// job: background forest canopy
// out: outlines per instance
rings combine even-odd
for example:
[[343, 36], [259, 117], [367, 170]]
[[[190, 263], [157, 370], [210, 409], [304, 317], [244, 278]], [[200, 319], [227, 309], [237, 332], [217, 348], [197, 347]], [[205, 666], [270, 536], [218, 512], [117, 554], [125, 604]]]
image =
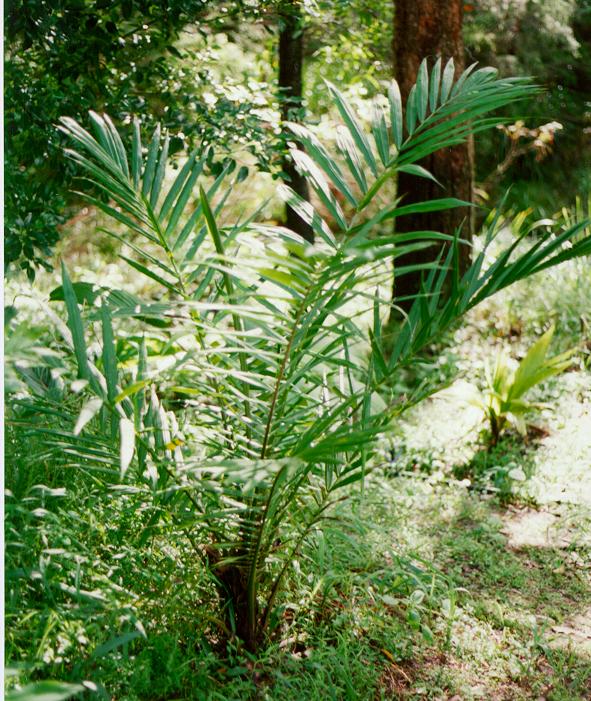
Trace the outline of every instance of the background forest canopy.
[[[285, 139], [278, 124], [287, 91], [278, 89], [278, 47], [282, 30], [301, 35], [303, 46], [303, 97], [307, 123], [321, 125], [329, 107], [323, 80], [329, 78], [369, 114], [371, 98], [383, 91], [393, 74], [396, 47], [412, 41], [412, 35], [397, 36], [394, 21], [396, 3], [386, 0], [316, 0], [301, 3], [244, 1], [224, 2], [179, 0], [156, 3], [145, 0], [57, 0], [8, 1], [5, 6], [6, 162], [6, 264], [12, 271], [22, 267], [32, 278], [37, 267], [52, 267], [52, 250], [69, 219], [80, 209], [75, 190], [73, 166], [60, 158], [64, 140], [55, 126], [61, 116], [70, 116], [88, 125], [88, 110], [108, 113], [118, 126], [130, 125], [132, 116], [139, 116], [145, 124], [160, 122], [171, 135], [170, 152], [189, 150], [196, 144], [216, 143], [216, 160], [207, 164], [212, 173], [220, 172], [224, 160], [233, 159], [278, 177], [284, 167]], [[481, 0], [463, 5], [463, 28], [466, 62], [497, 66], [502, 75], [530, 75], [546, 89], [527, 103], [508, 108], [518, 122], [512, 132], [495, 132], [479, 137], [476, 153], [476, 192], [491, 205], [512, 184], [508, 207], [522, 210], [532, 207], [536, 216], [552, 216], [561, 205], [590, 190], [591, 8], [590, 0]], [[291, 115], [302, 116], [297, 104]]]

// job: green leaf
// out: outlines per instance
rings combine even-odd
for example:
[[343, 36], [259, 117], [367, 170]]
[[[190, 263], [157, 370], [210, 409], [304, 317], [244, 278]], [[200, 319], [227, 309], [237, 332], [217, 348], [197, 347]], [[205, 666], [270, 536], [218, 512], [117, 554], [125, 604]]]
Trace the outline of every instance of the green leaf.
[[429, 96], [429, 80], [427, 64], [427, 59], [423, 59], [420, 65], [416, 85], [416, 107], [419, 121], [423, 121], [425, 119], [427, 111]]
[[332, 249], [336, 248], [336, 243], [335, 238], [327, 223], [321, 217], [311, 203], [301, 197], [286, 185], [281, 184], [278, 188], [278, 194], [303, 220], [311, 226], [315, 234], [325, 241]]
[[118, 648], [128, 644], [134, 640], [141, 637], [146, 637], [143, 633], [138, 630], [134, 630], [113, 638], [95, 649], [92, 654], [92, 658], [95, 659], [103, 657]]
[[224, 255], [224, 249], [222, 239], [213, 214], [206, 194], [202, 186], [199, 190], [200, 194], [200, 200], [209, 233], [213, 240], [216, 251], [219, 255]]
[[423, 202], [415, 203], [399, 207], [393, 211], [392, 216], [397, 217], [410, 214], [424, 213], [438, 211], [442, 211], [448, 209], [460, 207], [469, 207], [474, 206], [473, 203], [453, 198], [440, 198]]
[[416, 84], [411, 87], [407, 100], [405, 109], [406, 115], [406, 125], [409, 136], [412, 136], [415, 129], [417, 118], [417, 111], [416, 102], [417, 88]]
[[[92, 306], [97, 298], [105, 288], [103, 288], [93, 283], [79, 281], [70, 284], [73, 291], [77, 303], [81, 305], [86, 303], [87, 305]], [[63, 284], [52, 290], [49, 295], [49, 301], [63, 301], [65, 300]]]
[[155, 129], [152, 138], [148, 151], [147, 159], [142, 181], [142, 196], [147, 199], [152, 189], [156, 167], [160, 142], [161, 126], [158, 124]]
[[96, 415], [100, 410], [103, 404], [102, 399], [96, 397], [89, 400], [82, 408], [78, 417], [74, 430], [74, 435], [79, 435], [83, 429]]
[[[171, 236], [175, 230], [180, 219], [192, 194], [196, 182], [203, 169], [204, 161], [200, 161], [193, 166], [189, 177], [185, 183], [183, 188], [175, 204], [166, 227], [166, 237]], [[183, 242], [185, 237], [178, 236], [178, 240], [181, 243], [175, 242], [175, 249]], [[200, 212], [197, 212], [194, 221], [198, 218]]]
[[103, 301], [101, 308], [102, 334], [103, 342], [103, 350], [102, 355], [104, 375], [106, 380], [109, 401], [113, 401], [117, 393], [118, 378], [117, 361], [114, 337], [110, 312], [107, 304]]
[[377, 164], [374, 157], [368, 140], [356, 119], [352, 110], [343, 96], [336, 87], [327, 81], [327, 84], [340, 114], [351, 135], [352, 138], [374, 176], [378, 174]]
[[126, 151], [120, 136], [115, 127], [112, 121], [108, 115], [104, 114], [103, 116], [103, 120], [110, 137], [112, 143], [122, 172], [128, 180], [130, 175]]
[[[195, 165], [198, 151], [194, 150], [190, 155], [178, 174], [163, 203], [159, 213], [159, 219], [164, 220], [169, 214], [174, 204], [175, 210], [183, 211], [195, 181], [196, 177], [200, 174], [202, 167], [202, 161]], [[191, 185], [187, 186], [187, 179], [191, 176], [195, 176]], [[171, 228], [174, 229], [178, 220], [178, 215]], [[174, 214], [171, 218], [173, 220]], [[167, 227], [167, 234], [169, 233]]]
[[86, 690], [82, 684], [74, 684], [58, 681], [42, 681], [30, 684], [19, 690], [10, 690], [6, 692], [6, 701], [64, 701]]
[[168, 281], [147, 267], [140, 263], [121, 254], [120, 258], [125, 261], [131, 266], [148, 277], [157, 282], [164, 287], [172, 291], [177, 292], [177, 289], [173, 283]]
[[547, 360], [546, 355], [554, 333], [554, 326], [551, 326], [529, 350], [518, 366], [508, 396], [508, 400], [517, 399], [534, 386], [547, 379], [566, 370], [571, 364], [571, 359], [575, 348]]
[[344, 157], [347, 166], [351, 174], [355, 180], [359, 188], [364, 195], [367, 191], [367, 183], [363, 165], [361, 162], [359, 155], [349, 131], [344, 126], [340, 125], [336, 128], [337, 140], [337, 147]]
[[[176, 250], [182, 246], [193, 231], [197, 222], [203, 217], [201, 204], [200, 201], [179, 234], [173, 246], [173, 250]], [[226, 166], [214, 182], [208, 189], [206, 193], [209, 202], [212, 200], [230, 170], [230, 166]], [[192, 260], [198, 249], [202, 240], [198, 235], [193, 241], [186, 254], [185, 258], [185, 262]], [[201, 170], [203, 166], [203, 161], [200, 161], [196, 167]], [[167, 230], [167, 234], [170, 233], [170, 221]], [[186, 184], [188, 189], [189, 183]]]
[[340, 205], [331, 191], [328, 183], [320, 169], [309, 155], [301, 151], [295, 149], [290, 152], [298, 169], [306, 178], [311, 186], [335, 220], [340, 229], [344, 231], [348, 228], [347, 221]]
[[464, 70], [456, 82], [452, 89], [451, 93], [451, 97], [458, 95], [462, 90], [464, 86], [468, 84], [468, 78], [478, 64], [474, 63]]
[[144, 378], [133, 383], [128, 386], [122, 391], [114, 397], [113, 402], [116, 404], [121, 402], [127, 397], [135, 395], [138, 392], [146, 387], [152, 381], [148, 378]]
[[[101, 146], [108, 154], [112, 162], [116, 167], [116, 169], [122, 172], [124, 167], [114, 142], [103, 117], [90, 109], [89, 116], [92, 124]], [[123, 154], [124, 159], [125, 161], [125, 154]]]
[[395, 80], [390, 83], [388, 91], [388, 95], [390, 106], [391, 127], [393, 140], [397, 149], [400, 149], [403, 137], [403, 116], [401, 96], [398, 83]]
[[455, 71], [455, 66], [454, 62], [452, 58], [450, 58], [447, 63], [444, 70], [441, 85], [441, 103], [442, 105], [447, 102], [449, 96], [452, 88]]
[[421, 633], [426, 642], [432, 645], [434, 644], [435, 640], [433, 633], [430, 628], [426, 625], [421, 625]]
[[357, 200], [346, 181], [338, 165], [314, 135], [307, 129], [301, 125], [296, 123], [287, 123], [288, 126], [305, 148], [307, 152], [323, 170], [339, 190], [347, 199], [353, 207], [357, 207]]
[[133, 126], [132, 159], [131, 164], [133, 187], [138, 190], [141, 177], [142, 163], [142, 149], [141, 142], [140, 123], [138, 119], [134, 117]]
[[72, 335], [72, 340], [80, 378], [88, 380], [92, 380], [88, 361], [83, 322], [78, 306], [76, 295], [66, 268], [62, 261], [62, 284], [64, 296], [68, 317], [67, 325]]
[[122, 480], [124, 477], [132, 461], [135, 450], [135, 427], [133, 422], [126, 418], [121, 418], [119, 423], [120, 439], [120, 475]]
[[159, 197], [162, 184], [166, 171], [167, 162], [170, 139], [168, 134], [167, 134], [161, 149], [160, 155], [151, 188], [150, 193], [150, 206], [155, 210]]
[[438, 101], [441, 78], [441, 57], [439, 57], [433, 67], [430, 80], [429, 103], [431, 112], [434, 112], [437, 107]]
[[384, 166], [387, 166], [389, 162], [389, 137], [383, 110], [381, 106], [374, 102], [373, 108], [372, 123], [372, 131], [377, 150], [381, 161]]
[[397, 171], [409, 174], [428, 179], [434, 182], [442, 187], [441, 183], [425, 168], [417, 164], [406, 164], [408, 165], [403, 165], [396, 168]]

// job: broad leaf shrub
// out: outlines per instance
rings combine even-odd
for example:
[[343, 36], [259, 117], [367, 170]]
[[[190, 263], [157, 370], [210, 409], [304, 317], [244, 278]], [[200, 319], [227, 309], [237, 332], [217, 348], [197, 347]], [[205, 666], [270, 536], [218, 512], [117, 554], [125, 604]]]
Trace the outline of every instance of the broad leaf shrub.
[[[93, 475], [104, 484], [141, 492], [154, 506], [145, 520], [145, 539], [158, 528], [182, 530], [217, 588], [219, 609], [212, 617], [220, 635], [239, 637], [251, 651], [263, 644], [278, 625], [283, 580], [302, 544], [371, 468], [377, 439], [408, 406], [430, 391], [419, 386], [411, 397], [399, 397], [390, 381], [399, 370], [480, 302], [514, 282], [591, 251], [591, 237], [577, 237], [585, 225], [578, 223], [556, 235], [540, 232], [523, 254], [515, 251], [524, 234], [485, 268], [485, 253], [494, 236], [495, 224], [487, 230], [484, 249], [462, 276], [457, 268], [458, 250], [464, 243], [452, 232], [421, 232], [379, 236], [384, 224], [407, 214], [467, 205], [450, 197], [414, 204], [380, 201], [381, 187], [400, 171], [431, 177], [418, 163], [426, 155], [499, 123], [489, 112], [525, 97], [535, 90], [525, 79], [499, 79], [493, 69], [468, 69], [454, 82], [454, 65], [437, 62], [430, 71], [424, 62], [403, 114], [398, 87], [394, 82], [388, 95], [389, 111], [377, 107], [369, 136], [336, 88], [328, 86], [343, 123], [337, 127], [338, 154], [331, 154], [304, 126], [291, 127], [307, 152], [294, 150], [294, 158], [332, 222], [330, 227], [314, 207], [282, 185], [283, 197], [312, 225], [317, 239], [312, 246], [285, 228], [257, 223], [256, 215], [235, 223], [222, 223], [232, 188], [244, 176], [227, 167], [213, 183], [202, 179], [203, 163], [197, 152], [190, 155], [174, 180], [167, 186], [168, 139], [155, 130], [144, 152], [139, 123], [127, 147], [108, 116], [93, 115], [94, 136], [67, 117], [61, 123], [73, 146], [67, 153], [103, 196], [87, 198], [128, 229], [128, 235], [114, 234], [125, 248], [121, 260], [156, 284], [157, 300], [144, 301], [103, 289], [90, 306], [84, 303], [83, 286], [72, 282], [64, 266], [62, 291], [68, 322], [57, 327], [76, 374], [65, 377], [81, 398], [66, 427], [48, 432], [45, 450], [67, 456], [67, 464]], [[417, 269], [395, 265], [400, 256], [424, 246], [434, 249], [433, 262], [421, 266], [423, 285], [385, 353], [382, 321], [394, 301], [379, 296], [385, 261], [394, 260], [396, 277]], [[46, 417], [63, 410], [31, 382], [27, 402], [43, 404]]]
[[[216, 158], [207, 164], [212, 173], [221, 168], [238, 144], [251, 151], [261, 169], [272, 170], [283, 148], [259, 115], [259, 107], [270, 100], [270, 86], [254, 80], [255, 67], [251, 67], [247, 93], [226, 74], [222, 84], [217, 77], [218, 56], [211, 56], [206, 62], [195, 57], [195, 50], [174, 47], [187, 24], [205, 37], [208, 31], [222, 30], [230, 15], [247, 22], [259, 11], [240, 3], [218, 8], [215, 3], [172, 0], [164, 4], [143, 0], [117, 2], [56, 0], [49, 5], [43, 0], [32, 0], [26, 4], [11, 0], [6, 3], [5, 23], [6, 179], [5, 275], [10, 276], [20, 269], [32, 280], [40, 267], [51, 271], [53, 250], [60, 237], [61, 226], [80, 206], [71, 191], [75, 170], [61, 158], [64, 140], [54, 126], [63, 113], [84, 120], [89, 109], [98, 104], [118, 120], [127, 135], [132, 114], [140, 115], [152, 124], [162, 121], [171, 132], [170, 152], [178, 152], [188, 144], [217, 141]], [[215, 105], [203, 98], [209, 92], [215, 93]], [[253, 60], [248, 53], [240, 55], [245, 63]]]

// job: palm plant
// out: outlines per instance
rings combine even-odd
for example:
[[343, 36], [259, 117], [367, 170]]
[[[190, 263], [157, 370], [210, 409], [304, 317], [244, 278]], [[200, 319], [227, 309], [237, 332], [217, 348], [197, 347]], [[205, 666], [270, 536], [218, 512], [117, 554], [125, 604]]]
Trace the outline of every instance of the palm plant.
[[[376, 439], [403, 410], [426, 392], [419, 389], [413, 398], [397, 397], [389, 381], [400, 368], [479, 302], [514, 282], [556, 264], [591, 252], [591, 237], [564, 247], [582, 229], [579, 224], [554, 236], [542, 233], [524, 254], [516, 255], [515, 243], [484, 270], [484, 250], [464, 274], [459, 275], [458, 250], [463, 241], [448, 231], [379, 236], [381, 224], [400, 216], [467, 204], [448, 197], [411, 205], [379, 202], [380, 188], [399, 171], [431, 177], [416, 161], [501, 121], [486, 114], [535, 90], [525, 79], [498, 79], [493, 69], [467, 70], [455, 81], [452, 61], [443, 69], [438, 60], [430, 74], [424, 61], [403, 114], [397, 83], [389, 91], [390, 115], [377, 106], [369, 139], [341, 93], [329, 86], [343, 123], [337, 130], [339, 155], [335, 158], [304, 126], [291, 125], [306, 152], [294, 150], [295, 161], [334, 223], [332, 229], [311, 204], [303, 201], [285, 185], [280, 188], [286, 200], [312, 226], [317, 240], [313, 246], [284, 228], [256, 223], [256, 215], [232, 225], [219, 225], [228, 196], [243, 174], [233, 175], [230, 165], [207, 190], [201, 182], [198, 200], [193, 197], [205, 162], [198, 152], [190, 155], [170, 186], [165, 187], [169, 140], [155, 131], [144, 156], [138, 122], [129, 153], [109, 117], [92, 114], [95, 137], [69, 118], [62, 119], [62, 128], [75, 145], [68, 153], [103, 196], [89, 199], [134, 234], [130, 237], [113, 233], [132, 253], [121, 258], [160, 287], [161, 299], [148, 303], [103, 294], [101, 309], [91, 309], [86, 321], [81, 309], [78, 291], [63, 268], [63, 293], [69, 318], [62, 337], [72, 350], [88, 400], [71, 430], [52, 433], [52, 446], [89, 471], [96, 467], [104, 480], [122, 480], [151, 491], [158, 508], [146, 526], [147, 534], [160, 519], [184, 530], [215, 579], [224, 616], [219, 625], [256, 649], [276, 623], [277, 601], [283, 580], [302, 543], [369, 469]], [[423, 285], [386, 354], [381, 321], [392, 302], [378, 294], [386, 262], [428, 245], [441, 250], [432, 263], [422, 265]], [[135, 364], [118, 359], [114, 330], [117, 320], [157, 318], [174, 349], [171, 365], [156, 374], [151, 370], [145, 342], [139, 342]], [[166, 392], [187, 398], [184, 409], [173, 412], [167, 404]], [[87, 322], [100, 324], [100, 345], [87, 343]], [[352, 207], [347, 217], [334, 190]], [[416, 268], [396, 267], [398, 277]], [[366, 311], [372, 319], [366, 327], [360, 320]], [[485, 249], [495, 234], [491, 225]]]
[[561, 373], [571, 366], [576, 347], [547, 359], [547, 353], [554, 334], [554, 329], [552, 325], [529, 349], [521, 361], [514, 364], [505, 352], [499, 350], [493, 363], [486, 365], [485, 386], [482, 392], [476, 385], [468, 383], [462, 386], [459, 397], [465, 402], [474, 406], [481, 410], [490, 427], [491, 447], [497, 444], [502, 431], [509, 423], [524, 437], [527, 433], [526, 415], [535, 410], [545, 408], [545, 404], [530, 401], [524, 396], [533, 388], [551, 377]]

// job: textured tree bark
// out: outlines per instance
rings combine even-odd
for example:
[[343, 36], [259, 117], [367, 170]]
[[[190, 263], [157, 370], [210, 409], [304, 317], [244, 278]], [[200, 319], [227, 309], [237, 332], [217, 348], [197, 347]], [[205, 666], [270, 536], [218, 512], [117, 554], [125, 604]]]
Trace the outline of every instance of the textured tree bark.
[[[457, 77], [465, 68], [462, 32], [463, 0], [395, 0], [395, 12], [393, 42], [393, 52], [395, 60], [395, 74], [404, 101], [416, 79], [419, 66], [423, 58], [429, 58], [431, 67], [438, 57], [442, 58], [443, 66], [450, 57], [454, 59]], [[400, 174], [398, 178], [398, 194], [403, 197], [403, 205], [446, 196], [472, 201], [473, 191], [474, 146], [471, 139], [468, 143], [436, 152], [421, 163], [443, 185], [443, 189], [431, 181], [406, 174]], [[471, 208], [457, 208], [437, 213], [406, 216], [397, 221], [396, 230], [402, 232], [433, 230], [451, 234], [460, 229], [463, 238], [470, 240], [473, 234], [474, 221]], [[413, 300], [399, 300], [417, 293], [420, 288], [420, 275], [411, 273], [394, 280], [393, 302], [407, 311]], [[398, 259], [397, 266], [426, 262], [434, 257], [433, 249], [427, 249]], [[470, 261], [470, 247], [460, 246], [460, 263], [464, 272]]]
[[[279, 16], [280, 21], [279, 50], [279, 72], [278, 81], [282, 99], [281, 108], [282, 121], [301, 121], [303, 110], [302, 102], [303, 96], [303, 60], [304, 38], [300, 4], [297, 0], [283, 0]], [[305, 200], [309, 199], [308, 185], [304, 177], [299, 174], [287, 152], [282, 160], [282, 170], [287, 176], [290, 187]], [[286, 226], [311, 242], [313, 239], [313, 229], [290, 207], [286, 205]]]

